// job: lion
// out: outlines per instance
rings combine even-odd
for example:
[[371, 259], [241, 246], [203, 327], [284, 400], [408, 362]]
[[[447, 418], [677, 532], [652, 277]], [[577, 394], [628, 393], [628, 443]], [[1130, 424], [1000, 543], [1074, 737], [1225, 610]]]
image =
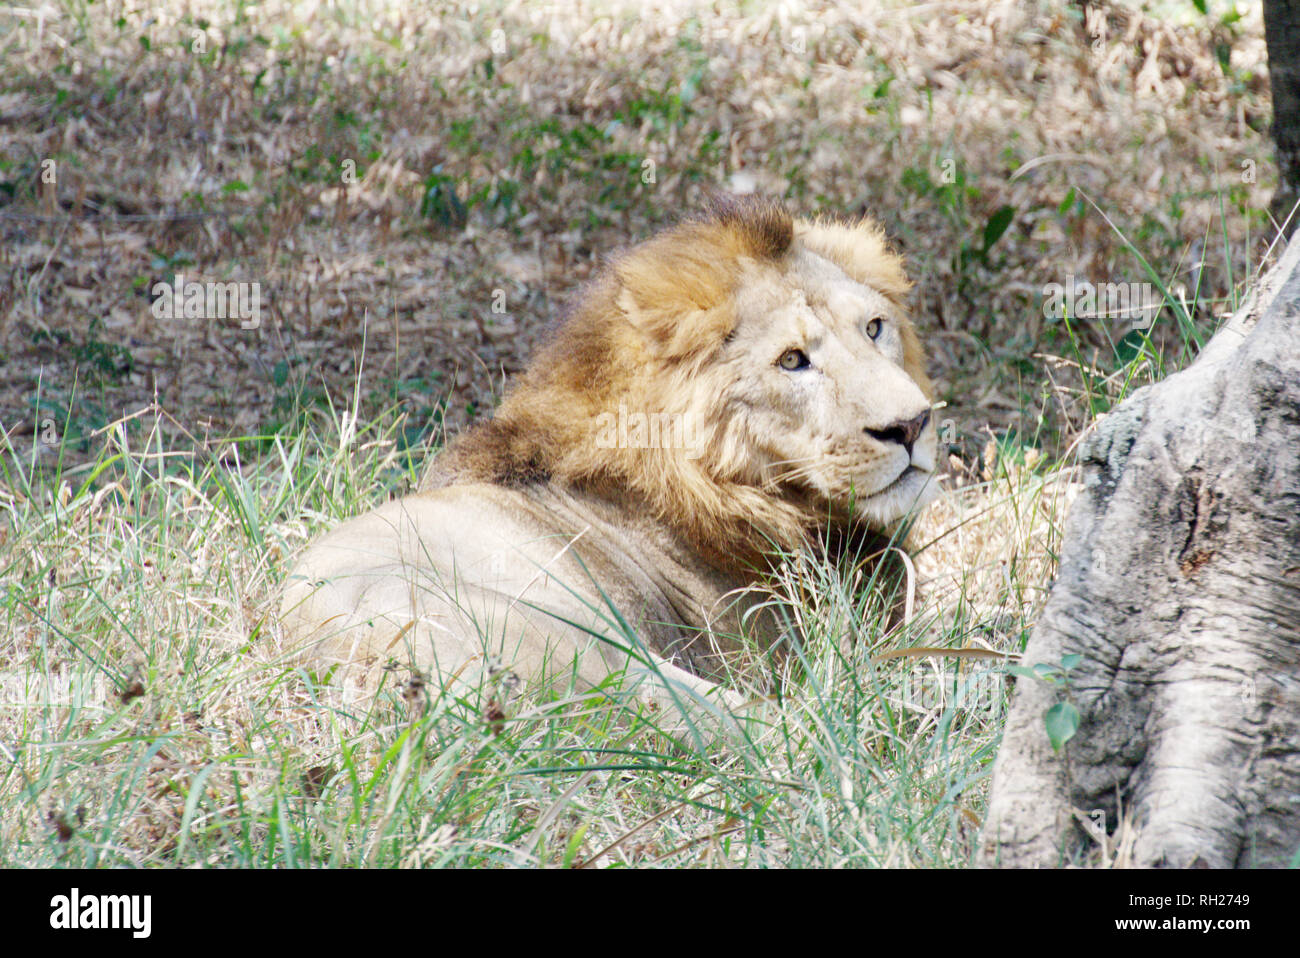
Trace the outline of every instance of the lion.
[[903, 305], [910, 283], [875, 221], [797, 221], [779, 202], [749, 197], [714, 198], [705, 211], [612, 258], [580, 294], [566, 318], [512, 386], [492, 418], [467, 429], [433, 458], [416, 492], [340, 525], [310, 545], [288, 578], [281, 612], [287, 635], [308, 645], [318, 661], [348, 666], [363, 686], [397, 662], [445, 686], [507, 680], [515, 687], [632, 691], [653, 709], [694, 699], [722, 712], [753, 700], [721, 684], [739, 650], [777, 648], [788, 628], [764, 585], [782, 556], [872, 531], [888, 531], [934, 496], [937, 447], [921, 344]]

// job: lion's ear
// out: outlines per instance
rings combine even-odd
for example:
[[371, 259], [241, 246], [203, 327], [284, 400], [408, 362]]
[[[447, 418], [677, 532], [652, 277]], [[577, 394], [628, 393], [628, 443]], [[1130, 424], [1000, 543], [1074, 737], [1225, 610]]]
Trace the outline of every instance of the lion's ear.
[[723, 271], [712, 265], [706, 270], [679, 263], [673, 271], [649, 269], [644, 261], [628, 260], [615, 269], [621, 285], [615, 297], [615, 304], [627, 322], [641, 333], [652, 352], [666, 359], [680, 359], [709, 352], [724, 340], [736, 323], [730, 303], [730, 277], [719, 275]]

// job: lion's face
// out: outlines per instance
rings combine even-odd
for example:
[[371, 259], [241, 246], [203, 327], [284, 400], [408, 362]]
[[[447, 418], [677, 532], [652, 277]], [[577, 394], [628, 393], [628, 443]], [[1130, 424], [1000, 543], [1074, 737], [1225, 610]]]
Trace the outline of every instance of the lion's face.
[[718, 414], [713, 421], [713, 452], [733, 462], [747, 461], [749, 477], [767, 487], [791, 490], [837, 512], [850, 510], [873, 525], [888, 525], [934, 498], [937, 443], [929, 399], [905, 366], [905, 337], [911, 334], [901, 310], [883, 293], [851, 278], [836, 263], [798, 245], [783, 264], [748, 263], [736, 298], [736, 327], [700, 383]]

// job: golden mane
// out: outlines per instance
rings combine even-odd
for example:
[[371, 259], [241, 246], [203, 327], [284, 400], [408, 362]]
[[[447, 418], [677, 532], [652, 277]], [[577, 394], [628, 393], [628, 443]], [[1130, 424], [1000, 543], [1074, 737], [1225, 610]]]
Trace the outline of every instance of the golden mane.
[[[779, 202], [749, 197], [715, 198], [703, 215], [686, 221], [615, 257], [580, 294], [568, 317], [511, 388], [492, 419], [469, 428], [435, 458], [423, 488], [479, 481], [515, 487], [544, 482], [596, 493], [622, 504], [643, 507], [673, 528], [694, 550], [725, 566], [750, 565], [773, 546], [796, 549], [827, 516], [807, 501], [792, 501], [789, 490], [765, 488], [748, 457], [727, 445], [724, 425], [705, 410], [703, 450], [618, 448], [596, 442], [596, 422], [618, 408], [698, 415], [703, 411], [688, 406], [692, 385], [736, 326], [735, 295], [747, 263], [782, 263], [800, 243], [900, 305], [909, 287], [900, 258], [889, 250], [879, 227], [871, 221], [797, 223]], [[905, 368], [928, 394], [919, 342], [909, 324], [904, 324]]]

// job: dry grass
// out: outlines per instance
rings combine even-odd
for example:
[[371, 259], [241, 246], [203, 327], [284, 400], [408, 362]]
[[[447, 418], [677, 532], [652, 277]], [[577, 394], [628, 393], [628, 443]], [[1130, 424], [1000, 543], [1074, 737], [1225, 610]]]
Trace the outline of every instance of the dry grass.
[[[387, 2], [241, 5], [208, 1], [46, 5], [0, 14], [6, 68], [0, 115], [0, 342], [8, 359], [0, 392], [5, 427], [26, 443], [42, 415], [68, 424], [69, 454], [87, 455], [86, 433], [156, 397], [199, 435], [290, 430], [295, 394], [317, 403], [352, 390], [364, 341], [366, 410], [402, 401], [418, 429], [445, 420], [456, 427], [483, 408], [601, 256], [693, 206], [704, 188], [724, 184], [785, 195], [800, 213], [873, 211], [903, 247], [918, 283], [915, 301], [957, 442], [973, 457], [987, 433], [1016, 427], [1061, 450], [1092, 412], [1063, 409], [1043, 396], [1043, 357], [1096, 360], [1109, 369], [1124, 324], [1099, 320], [1076, 332], [1085, 349], [1075, 358], [1065, 329], [1042, 316], [1042, 288], [1071, 274], [1104, 283], [1149, 280], [1103, 212], [1172, 287], [1185, 285], [1196, 322], [1209, 329], [1257, 260], [1273, 181], [1262, 29], [1256, 7], [1236, 25], [1183, 15], [1178, 23], [1112, 4], [1083, 11], [1066, 3], [958, 2], [859, 8], [818, 3], [706, 7], [669, 2], [645, 18], [634, 3], [493, 3], [468, 10]], [[192, 278], [259, 281], [269, 305], [262, 329], [242, 331], [235, 322], [159, 321], [148, 314], [149, 289], [179, 272]], [[1015, 212], [1007, 232], [985, 251], [985, 230], [1004, 206]], [[55, 183], [43, 183], [44, 160], [54, 160]], [[508, 312], [491, 311], [498, 289]]]
[[168, 448], [163, 415], [154, 411], [111, 427], [94, 462], [49, 485], [12, 448], [4, 461], [3, 530], [0, 749], [0, 865], [428, 865], [435, 864], [962, 865], [970, 860], [1007, 695], [999, 663], [903, 650], [957, 648], [1017, 652], [1041, 597], [1059, 530], [1061, 478], [1014, 467], [947, 497], [916, 535], [939, 539], [915, 560], [928, 579], [908, 624], [890, 629], [879, 589], [844, 570], [804, 563], [796, 577], [815, 599], [797, 608], [806, 637], [798, 670], [784, 679], [781, 703], [709, 744], [660, 731], [611, 687], [607, 698], [572, 694], [522, 701], [493, 686], [457, 696], [401, 673], [374, 702], [347, 702], [325, 677], [297, 667], [276, 620], [276, 588], [285, 560], [318, 528], [369, 506], [378, 490], [409, 480], [411, 464], [397, 452], [397, 423], [349, 425], [317, 419], [304, 435], [257, 457], [251, 440], [196, 452]]

